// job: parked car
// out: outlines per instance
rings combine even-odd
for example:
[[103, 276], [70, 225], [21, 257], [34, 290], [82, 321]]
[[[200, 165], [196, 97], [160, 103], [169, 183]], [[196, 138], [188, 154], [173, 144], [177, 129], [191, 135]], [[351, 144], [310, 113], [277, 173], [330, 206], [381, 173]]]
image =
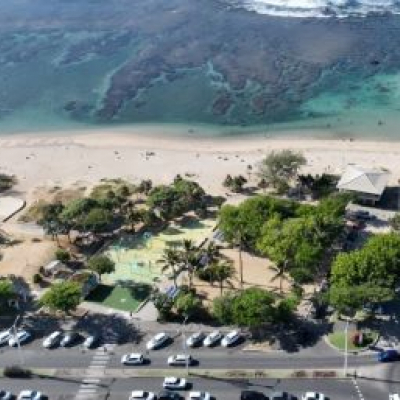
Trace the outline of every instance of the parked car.
[[296, 400], [297, 398], [293, 395], [290, 394], [286, 392], [274, 392], [270, 398], [272, 400]]
[[31, 334], [27, 331], [23, 330], [17, 332], [17, 335], [12, 335], [10, 338], [8, 343], [10, 347], [14, 347], [18, 345], [18, 341], [20, 345], [26, 342], [31, 338]]
[[193, 347], [198, 346], [202, 343], [205, 337], [205, 334], [202, 332], [197, 332], [193, 334], [186, 340], [186, 345], [189, 347]]
[[93, 348], [97, 346], [100, 340], [100, 336], [96, 335], [91, 335], [86, 338], [83, 343], [83, 347], [89, 349]]
[[398, 394], [389, 394], [389, 400], [400, 400], [400, 395]]
[[169, 391], [162, 391], [158, 394], [157, 399], [160, 400], [181, 400], [182, 398], [178, 393]]
[[230, 332], [222, 339], [221, 344], [224, 347], [228, 347], [238, 342], [241, 337], [240, 333], [238, 330], [234, 330]]
[[189, 393], [189, 400], [211, 400], [211, 397], [210, 393], [207, 392], [193, 391]]
[[11, 338], [12, 334], [11, 329], [3, 331], [0, 332], [0, 345], [4, 345], [8, 343], [10, 338]]
[[17, 399], [18, 400], [40, 400], [43, 398], [41, 392], [29, 390], [25, 390], [21, 391]]
[[129, 353], [131, 354], [126, 354], [122, 356], [121, 361], [122, 364], [127, 365], [143, 365], [145, 360], [143, 355], [138, 353]]
[[80, 335], [76, 332], [68, 332], [63, 338], [60, 343], [60, 346], [63, 347], [68, 347], [73, 345], [80, 337]]
[[165, 377], [163, 383], [163, 387], [166, 389], [178, 389], [176, 390], [182, 389], [182, 390], [186, 388], [187, 386], [187, 384], [186, 379], [182, 378], [174, 377]]
[[0, 389], [0, 400], [11, 400], [13, 397], [11, 393], [7, 391], [3, 390]]
[[324, 394], [316, 392], [307, 392], [302, 396], [302, 400], [326, 400], [326, 398]]
[[204, 346], [209, 347], [217, 343], [222, 337], [222, 335], [220, 331], [217, 330], [212, 332], [204, 339], [203, 344]]
[[241, 392], [241, 396], [240, 399], [243, 400], [268, 400], [268, 396], [267, 398], [263, 393], [256, 391], [250, 390], [246, 390]]
[[390, 362], [394, 361], [399, 360], [400, 356], [397, 350], [393, 349], [387, 349], [389, 350], [384, 350], [379, 352], [378, 355], [378, 361], [383, 362]]
[[193, 361], [193, 358], [189, 355], [179, 354], [177, 355], [173, 355], [169, 357], [167, 361], [168, 365], [173, 366], [181, 366], [192, 365]]
[[44, 339], [43, 344], [42, 344], [44, 348], [51, 348], [57, 346], [60, 342], [62, 338], [62, 332], [60, 331], [56, 331], [52, 333], [49, 336]]
[[141, 391], [132, 391], [131, 396], [130, 394], [129, 400], [152, 400], [156, 399], [155, 395], [153, 392]]
[[146, 347], [148, 350], [152, 350], [156, 349], [160, 347], [164, 344], [170, 339], [168, 335], [164, 332], [160, 332], [162, 333], [159, 333], [155, 336], [149, 341], [147, 342]]

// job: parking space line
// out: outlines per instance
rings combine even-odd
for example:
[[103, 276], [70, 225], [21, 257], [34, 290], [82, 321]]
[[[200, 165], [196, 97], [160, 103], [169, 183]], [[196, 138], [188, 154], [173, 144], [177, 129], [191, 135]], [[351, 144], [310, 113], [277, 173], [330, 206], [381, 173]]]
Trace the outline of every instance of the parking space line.
[[359, 387], [357, 380], [354, 378], [352, 378], [352, 381], [356, 390], [357, 393], [360, 399], [361, 400], [365, 400], [363, 395]]

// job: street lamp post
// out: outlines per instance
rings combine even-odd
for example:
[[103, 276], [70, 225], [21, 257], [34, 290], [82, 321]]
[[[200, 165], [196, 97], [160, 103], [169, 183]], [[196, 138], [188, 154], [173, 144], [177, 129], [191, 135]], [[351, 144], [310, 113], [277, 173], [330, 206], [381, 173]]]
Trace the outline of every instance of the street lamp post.
[[21, 348], [20, 343], [18, 336], [17, 325], [21, 317], [22, 316], [18, 315], [15, 320], [12, 326], [12, 331], [17, 343], [18, 352], [20, 360], [21, 365], [25, 364], [24, 363], [24, 359]]
[[348, 376], [347, 375], [348, 363], [348, 333], [349, 323], [349, 319], [347, 319], [344, 332], [345, 332], [345, 345], [344, 364], [344, 377]]

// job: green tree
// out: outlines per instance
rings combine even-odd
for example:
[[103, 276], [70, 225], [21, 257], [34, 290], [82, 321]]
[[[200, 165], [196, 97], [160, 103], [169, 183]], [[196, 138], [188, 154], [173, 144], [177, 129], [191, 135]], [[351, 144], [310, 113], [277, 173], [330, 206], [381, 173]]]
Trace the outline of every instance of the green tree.
[[172, 311], [174, 304], [173, 300], [166, 294], [161, 292], [157, 289], [152, 293], [152, 294], [151, 298], [154, 305], [157, 310], [159, 315], [159, 319], [163, 321], [168, 319], [172, 313]]
[[232, 292], [228, 292], [223, 295], [214, 299], [212, 305], [212, 314], [215, 319], [220, 323], [224, 325], [229, 325], [233, 323], [232, 306], [235, 296]]
[[12, 283], [11, 280], [7, 279], [1, 279], [0, 282], [0, 304], [5, 302], [12, 298], [14, 295], [14, 288]]
[[70, 254], [67, 250], [59, 248], [55, 252], [55, 258], [60, 261], [64, 263], [69, 262], [71, 257]]
[[79, 224], [83, 230], [88, 230], [94, 233], [99, 233], [105, 230], [110, 224], [112, 220], [112, 213], [108, 210], [101, 208], [96, 207], [91, 209], [80, 221]]
[[379, 287], [369, 284], [361, 284], [361, 285], [349, 287], [341, 287], [334, 284], [330, 289], [328, 297], [330, 304], [336, 308], [340, 312], [352, 316], [367, 303], [377, 303], [390, 300], [393, 298], [393, 292], [390, 288]]
[[276, 152], [272, 152], [258, 165], [258, 173], [259, 177], [269, 184], [276, 188], [280, 188], [287, 187], [289, 182], [295, 179], [300, 168], [302, 166], [306, 164], [306, 159], [301, 153], [297, 153], [290, 150], [284, 150]]
[[173, 280], [175, 286], [177, 286], [177, 277], [181, 274], [182, 270], [180, 259], [178, 251], [174, 248], [170, 247], [166, 247], [163, 251], [162, 257], [158, 261], [161, 267], [162, 272], [169, 271]]
[[202, 302], [196, 295], [191, 292], [190, 292], [179, 295], [175, 301], [175, 306], [179, 314], [189, 317], [199, 312], [202, 306]]
[[236, 271], [234, 267], [231, 263], [224, 261], [220, 261], [212, 264], [208, 267], [210, 275], [212, 278], [212, 280], [217, 280], [219, 284], [220, 288], [220, 293], [222, 297], [223, 291], [223, 287], [224, 283], [230, 280], [236, 275]]
[[92, 257], [91, 257], [88, 262], [88, 267], [99, 275], [100, 279], [103, 274], [109, 274], [114, 272], [115, 270], [115, 265], [114, 261], [109, 258], [108, 256], [104, 255], [97, 255]]
[[198, 266], [199, 260], [199, 253], [193, 241], [189, 239], [184, 239], [181, 244], [181, 248], [178, 253], [179, 262], [182, 266], [182, 270], [186, 271], [188, 275], [189, 283], [189, 289], [192, 289], [193, 277], [195, 271]]
[[61, 311], [67, 314], [71, 311], [75, 310], [79, 304], [82, 296], [81, 285], [75, 282], [68, 281], [64, 282], [58, 283], [53, 284], [49, 290], [44, 294], [40, 300], [41, 305], [45, 306], [49, 308], [54, 311]]
[[232, 306], [232, 316], [234, 323], [240, 326], [245, 326], [251, 328], [255, 328], [274, 321], [275, 315], [275, 306], [274, 308], [275, 299], [274, 295], [269, 292], [259, 288], [250, 288], [242, 291], [234, 300]]

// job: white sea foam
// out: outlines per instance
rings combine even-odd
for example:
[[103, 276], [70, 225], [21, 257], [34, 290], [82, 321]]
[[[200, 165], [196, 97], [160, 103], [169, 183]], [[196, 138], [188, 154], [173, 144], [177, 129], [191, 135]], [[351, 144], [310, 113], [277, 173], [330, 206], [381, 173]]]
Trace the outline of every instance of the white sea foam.
[[335, 16], [339, 17], [358, 16], [364, 16], [373, 13], [389, 13], [400, 14], [400, 0], [227, 0], [229, 3], [263, 14], [287, 17], [324, 17]]

